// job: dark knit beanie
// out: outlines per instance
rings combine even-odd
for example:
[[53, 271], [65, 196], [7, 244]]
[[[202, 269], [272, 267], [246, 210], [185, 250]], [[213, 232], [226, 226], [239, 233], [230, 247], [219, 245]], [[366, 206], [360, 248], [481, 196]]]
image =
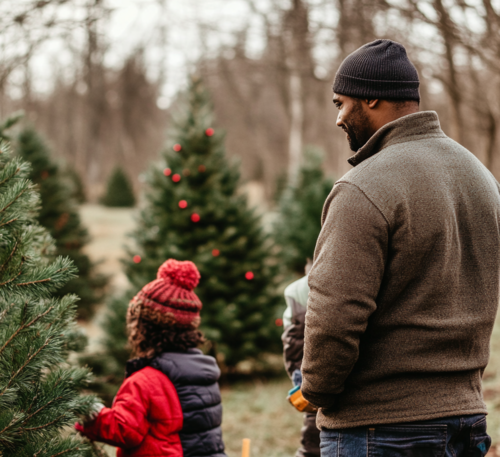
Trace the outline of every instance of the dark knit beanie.
[[404, 46], [396, 42], [385, 39], [379, 39], [361, 47], [345, 58], [336, 74], [333, 89], [335, 93], [358, 98], [397, 100], [420, 100], [418, 72], [407, 56]]
[[157, 279], [145, 285], [139, 293], [130, 302], [129, 309], [140, 318], [157, 324], [189, 329], [196, 329], [200, 323], [200, 311], [202, 307], [202, 303], [193, 290], [198, 284], [201, 275], [193, 262], [187, 261], [180, 261], [169, 259], [161, 265], [158, 271]]

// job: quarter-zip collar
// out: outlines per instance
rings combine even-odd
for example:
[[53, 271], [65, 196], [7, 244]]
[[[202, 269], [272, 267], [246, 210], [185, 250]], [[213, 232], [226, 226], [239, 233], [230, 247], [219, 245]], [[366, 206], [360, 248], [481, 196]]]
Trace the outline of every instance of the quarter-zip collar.
[[355, 167], [365, 160], [371, 157], [386, 147], [396, 144], [411, 141], [416, 141], [420, 139], [435, 137], [447, 137], [441, 129], [437, 113], [433, 111], [424, 111], [404, 116], [383, 126], [369, 139], [367, 143], [356, 152], [348, 161], [351, 165]]

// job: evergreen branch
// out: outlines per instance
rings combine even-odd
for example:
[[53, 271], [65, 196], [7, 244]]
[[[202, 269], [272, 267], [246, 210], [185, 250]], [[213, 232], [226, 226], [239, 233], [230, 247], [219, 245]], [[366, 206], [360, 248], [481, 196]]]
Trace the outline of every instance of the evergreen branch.
[[[15, 284], [16, 288], [18, 286], [25, 286], [42, 283], [49, 282], [53, 279], [51, 278], [44, 278], [46, 279], [37, 280], [29, 282], [23, 283]], [[60, 268], [54, 272], [54, 275], [58, 275], [57, 274], [68, 270], [68, 268]], [[0, 284], [0, 286], [2, 286], [6, 283], [2, 284]]]
[[56, 454], [54, 454], [50, 457], [57, 457], [69, 452], [81, 450], [80, 449], [79, 447], [76, 447], [72, 449], [68, 449], [60, 452]]
[[33, 319], [32, 321], [27, 324], [23, 324], [7, 341], [0, 349], [0, 354], [1, 354], [8, 344], [23, 330], [30, 327], [46, 315], [51, 312], [54, 307], [50, 306], [44, 313], [40, 314]]
[[28, 187], [22, 189], [20, 193], [7, 205], [2, 209], [1, 208], [0, 213], [2, 213], [4, 212], [21, 197], [28, 189]]
[[0, 268], [0, 274], [4, 274], [3, 273], [6, 267], [13, 257], [15, 253], [17, 250], [19, 243], [19, 239], [17, 239], [13, 249], [9, 256], [9, 257]]
[[5, 282], [0, 284], [0, 288], [1, 287], [5, 285], [10, 283], [20, 276], [22, 273], [22, 267], [24, 263], [25, 259], [23, 257], [21, 264], [20, 263], [20, 268], [19, 273], [12, 278]]
[[20, 367], [17, 371], [11, 378], [6, 386], [0, 394], [0, 397], [3, 396], [12, 383], [15, 378], [19, 375], [34, 358], [49, 344], [52, 339], [52, 337], [47, 339], [45, 343], [33, 354], [29, 357], [24, 365]]
[[11, 219], [11, 220], [4, 223], [1, 223], [0, 226], [1, 227], [5, 226], [9, 224], [18, 220], [18, 218], [15, 218]]
[[[56, 401], [61, 399], [64, 397], [60, 396], [59, 396], [41, 407], [38, 410], [31, 414], [23, 420], [20, 424], [23, 424], [30, 420], [33, 417]], [[22, 430], [26, 430], [31, 431], [51, 425], [62, 417], [64, 417], [64, 414], [63, 414], [50, 423], [45, 425], [36, 427], [29, 428], [25, 428]], [[10, 427], [14, 425], [13, 421], [10, 424], [6, 426], [3, 430], [0, 430], [0, 435], [9, 429]], [[38, 395], [34, 398], [36, 399]]]
[[4, 180], [0, 181], [0, 186], [7, 182], [8, 180], [12, 179], [15, 175], [19, 173], [20, 169], [18, 166], [13, 173], [5, 178]]
[[25, 431], [33, 431], [45, 428], [50, 426], [57, 422], [62, 418], [65, 417], [65, 414], [62, 414], [54, 419], [54, 420], [50, 422], [36, 427], [24, 428], [22, 429]]
[[[39, 283], [43, 283], [48, 282], [52, 280], [51, 278], [44, 278], [46, 279], [32, 281], [30, 282], [16, 284], [16, 286], [24, 286], [31, 285]], [[2, 285], [4, 284], [0, 284], [0, 286]]]
[[[44, 405], [39, 408], [39, 409], [28, 416], [20, 423], [22, 424], [26, 423], [26, 422], [39, 413], [39, 412], [48, 407], [53, 403], [63, 398], [64, 397], [60, 396], [54, 399], [53, 399]], [[36, 398], [35, 396], [34, 401]], [[28, 430], [30, 429], [25, 429]]]
[[1, 322], [10, 309], [16, 304], [12, 303], [11, 303], [10, 307], [6, 309], [0, 313], [0, 322]]

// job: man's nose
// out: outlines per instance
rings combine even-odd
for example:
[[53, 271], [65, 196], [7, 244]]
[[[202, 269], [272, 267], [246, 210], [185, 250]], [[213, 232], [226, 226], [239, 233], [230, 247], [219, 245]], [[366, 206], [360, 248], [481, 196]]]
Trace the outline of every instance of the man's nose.
[[336, 124], [339, 127], [343, 126], [342, 125], [342, 121], [341, 112], [339, 112], [337, 117]]

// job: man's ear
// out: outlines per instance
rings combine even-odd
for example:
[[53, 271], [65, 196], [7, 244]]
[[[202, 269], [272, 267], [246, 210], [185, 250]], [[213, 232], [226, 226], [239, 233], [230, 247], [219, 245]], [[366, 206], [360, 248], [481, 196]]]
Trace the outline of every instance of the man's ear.
[[374, 109], [377, 105], [379, 103], [379, 99], [365, 99], [365, 101], [367, 105], [370, 109]]

